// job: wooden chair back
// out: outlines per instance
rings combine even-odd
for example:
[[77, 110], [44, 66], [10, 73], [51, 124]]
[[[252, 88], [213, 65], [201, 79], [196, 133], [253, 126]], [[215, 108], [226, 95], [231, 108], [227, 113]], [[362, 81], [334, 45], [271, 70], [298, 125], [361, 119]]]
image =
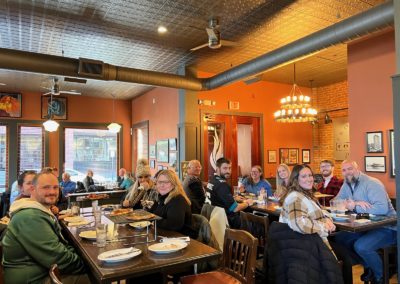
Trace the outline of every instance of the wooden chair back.
[[222, 270], [226, 273], [232, 276], [237, 279], [242, 283], [253, 284], [255, 280], [255, 268], [257, 249], [257, 239], [255, 238], [249, 233], [245, 231], [241, 230], [226, 229], [224, 242], [223, 265]]
[[62, 284], [61, 278], [60, 276], [60, 272], [58, 268], [57, 264], [53, 264], [50, 269], [49, 274], [51, 281], [51, 283], [56, 284]]
[[254, 214], [241, 211], [240, 214], [242, 229], [248, 232], [258, 239], [258, 243], [259, 251], [263, 252], [266, 244], [268, 232], [269, 224], [269, 220], [267, 216], [259, 216]]

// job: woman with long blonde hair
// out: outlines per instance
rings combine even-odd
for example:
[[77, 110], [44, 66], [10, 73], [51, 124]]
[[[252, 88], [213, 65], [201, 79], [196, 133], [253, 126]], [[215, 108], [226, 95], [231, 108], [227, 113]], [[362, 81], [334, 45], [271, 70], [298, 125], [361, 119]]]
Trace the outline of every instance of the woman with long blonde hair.
[[192, 228], [192, 223], [191, 202], [184, 191], [181, 183], [175, 172], [168, 170], [163, 170], [158, 173], [156, 184], [156, 188], [158, 192], [158, 202], [149, 210], [153, 213], [163, 218], [162, 220], [157, 221], [157, 224], [160, 228], [173, 231], [180, 232], [193, 238], [197, 238], [196, 233]]
[[290, 169], [287, 165], [282, 163], [277, 167], [276, 178], [276, 189], [274, 193], [274, 197], [280, 198], [285, 195], [287, 194], [289, 182], [289, 178], [291, 173]]

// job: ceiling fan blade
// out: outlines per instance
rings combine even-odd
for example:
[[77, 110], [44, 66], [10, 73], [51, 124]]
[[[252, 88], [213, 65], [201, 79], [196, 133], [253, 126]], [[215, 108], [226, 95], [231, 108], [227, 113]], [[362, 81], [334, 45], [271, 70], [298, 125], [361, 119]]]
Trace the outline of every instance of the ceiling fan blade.
[[237, 46], [241, 45], [239, 43], [227, 40], [221, 40], [221, 44], [224, 46]]
[[72, 91], [60, 91], [59, 95], [60, 94], [71, 95], [81, 95], [81, 93], [80, 92]]
[[199, 46], [195, 47], [189, 50], [191, 51], [195, 51], [202, 48], [207, 47], [208, 47], [208, 43], [204, 43], [206, 44], [203, 44]]

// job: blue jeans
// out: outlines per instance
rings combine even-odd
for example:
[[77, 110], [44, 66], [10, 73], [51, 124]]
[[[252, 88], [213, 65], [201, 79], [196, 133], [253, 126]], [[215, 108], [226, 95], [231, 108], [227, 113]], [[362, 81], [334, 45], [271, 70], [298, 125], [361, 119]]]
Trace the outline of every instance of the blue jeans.
[[376, 279], [379, 279], [383, 277], [383, 266], [382, 261], [377, 251], [378, 249], [386, 247], [392, 245], [396, 243], [396, 239], [397, 231], [386, 228], [380, 228], [369, 231], [357, 233], [345, 232], [340, 232], [335, 235], [335, 241], [343, 245], [348, 249], [356, 253], [360, 258], [362, 263], [365, 268], [370, 268], [374, 273]]

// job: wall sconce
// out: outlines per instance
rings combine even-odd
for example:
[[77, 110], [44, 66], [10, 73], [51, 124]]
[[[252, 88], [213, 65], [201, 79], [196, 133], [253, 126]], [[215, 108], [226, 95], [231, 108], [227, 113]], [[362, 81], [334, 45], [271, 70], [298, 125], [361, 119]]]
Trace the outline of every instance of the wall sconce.
[[216, 101], [208, 100], [198, 100], [198, 104], [200, 105], [209, 106], [214, 106], [216, 105]]
[[326, 113], [324, 121], [325, 121], [325, 124], [329, 124], [332, 123], [332, 120], [328, 114], [329, 113]]

